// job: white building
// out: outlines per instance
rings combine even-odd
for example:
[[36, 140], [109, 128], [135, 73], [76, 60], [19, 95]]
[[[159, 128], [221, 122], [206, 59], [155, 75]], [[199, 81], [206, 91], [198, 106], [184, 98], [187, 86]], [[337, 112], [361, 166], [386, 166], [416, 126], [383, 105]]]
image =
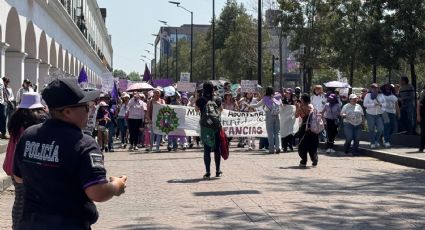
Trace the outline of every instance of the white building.
[[37, 84], [41, 88], [55, 77], [77, 77], [83, 66], [87, 72], [89, 84], [94, 85], [101, 85], [101, 74], [112, 71], [112, 57], [113, 51], [110, 38], [105, 24], [106, 10], [100, 9], [95, 0], [0, 0], [0, 77], [5, 76], [11, 78], [11, 86], [15, 93], [25, 78], [30, 79], [33, 84]]

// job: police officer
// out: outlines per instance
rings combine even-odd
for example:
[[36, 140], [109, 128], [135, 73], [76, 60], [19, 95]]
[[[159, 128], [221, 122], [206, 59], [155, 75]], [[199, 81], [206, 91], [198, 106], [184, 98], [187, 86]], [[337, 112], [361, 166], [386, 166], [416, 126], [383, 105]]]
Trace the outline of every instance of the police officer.
[[107, 178], [104, 166], [104, 158], [97, 144], [93, 138], [81, 132], [86, 125], [88, 117], [89, 104], [99, 96], [99, 92], [83, 92], [73, 79], [62, 79], [51, 82], [41, 94], [49, 108], [51, 116], [45, 123], [28, 128], [24, 133], [17, 146], [14, 162], [14, 175], [17, 182], [23, 183], [25, 191], [23, 217], [18, 229], [44, 229], [90, 229], [90, 226], [98, 220], [98, 212], [93, 202], [103, 202], [120, 195], [124, 192], [127, 176]]

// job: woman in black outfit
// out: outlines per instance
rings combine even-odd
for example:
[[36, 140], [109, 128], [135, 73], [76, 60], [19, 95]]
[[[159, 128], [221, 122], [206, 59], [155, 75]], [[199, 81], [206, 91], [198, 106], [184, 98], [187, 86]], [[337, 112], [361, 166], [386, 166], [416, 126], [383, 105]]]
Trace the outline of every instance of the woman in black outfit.
[[298, 148], [298, 152], [301, 159], [300, 163], [300, 167], [306, 167], [307, 163], [307, 153], [309, 153], [312, 162], [312, 166], [317, 166], [318, 160], [317, 150], [319, 142], [319, 135], [313, 132], [308, 129], [309, 117], [313, 110], [313, 106], [310, 103], [310, 97], [307, 93], [300, 96], [300, 102], [296, 102], [296, 110], [295, 117], [302, 117], [302, 123], [300, 127], [298, 135], [300, 138], [300, 142]]

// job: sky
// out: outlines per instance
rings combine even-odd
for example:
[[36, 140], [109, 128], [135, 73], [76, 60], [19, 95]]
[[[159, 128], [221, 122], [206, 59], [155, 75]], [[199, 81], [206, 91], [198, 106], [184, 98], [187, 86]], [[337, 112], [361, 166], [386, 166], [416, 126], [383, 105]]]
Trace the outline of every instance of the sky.
[[[147, 43], [154, 43], [155, 37], [151, 34], [158, 34], [159, 28], [164, 25], [158, 20], [167, 21], [169, 26], [180, 26], [184, 24], [190, 24], [190, 14], [182, 9], [177, 7], [166, 0], [97, 0], [99, 7], [107, 9], [106, 25], [109, 33], [112, 37], [113, 57], [113, 69], [121, 69], [128, 73], [132, 71], [138, 71], [141, 75], [144, 71], [145, 62], [141, 60], [141, 55], [147, 56], [153, 59], [153, 54], [154, 48]], [[181, 5], [194, 12], [194, 24], [210, 24], [212, 16], [212, 0], [180, 0]], [[238, 0], [239, 3], [243, 3], [245, 7], [250, 14], [255, 15], [255, 10], [259, 1], [253, 0]], [[215, 10], [217, 18], [225, 4], [226, 0], [215, 0]], [[144, 50], [150, 50], [150, 54]]]

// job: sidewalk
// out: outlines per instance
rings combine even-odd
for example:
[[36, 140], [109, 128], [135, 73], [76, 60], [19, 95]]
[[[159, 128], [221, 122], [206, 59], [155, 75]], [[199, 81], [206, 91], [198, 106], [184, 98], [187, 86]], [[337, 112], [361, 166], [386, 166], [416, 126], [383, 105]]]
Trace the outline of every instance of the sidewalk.
[[[368, 142], [360, 141], [360, 154], [366, 156], [376, 158], [380, 160], [397, 164], [421, 169], [425, 169], [425, 153], [418, 153], [416, 148], [408, 148], [400, 146], [394, 146], [391, 148], [385, 148], [381, 147], [376, 149], [370, 149]], [[343, 152], [344, 140], [335, 140], [335, 150]], [[326, 148], [326, 143], [320, 143], [320, 147], [324, 149]]]
[[6, 154], [5, 153], [7, 146], [8, 140], [0, 139], [0, 167], [1, 165], [0, 172], [0, 192], [2, 192], [8, 188], [12, 183], [11, 178], [4, 172], [2, 167], [3, 165], [4, 159]]

